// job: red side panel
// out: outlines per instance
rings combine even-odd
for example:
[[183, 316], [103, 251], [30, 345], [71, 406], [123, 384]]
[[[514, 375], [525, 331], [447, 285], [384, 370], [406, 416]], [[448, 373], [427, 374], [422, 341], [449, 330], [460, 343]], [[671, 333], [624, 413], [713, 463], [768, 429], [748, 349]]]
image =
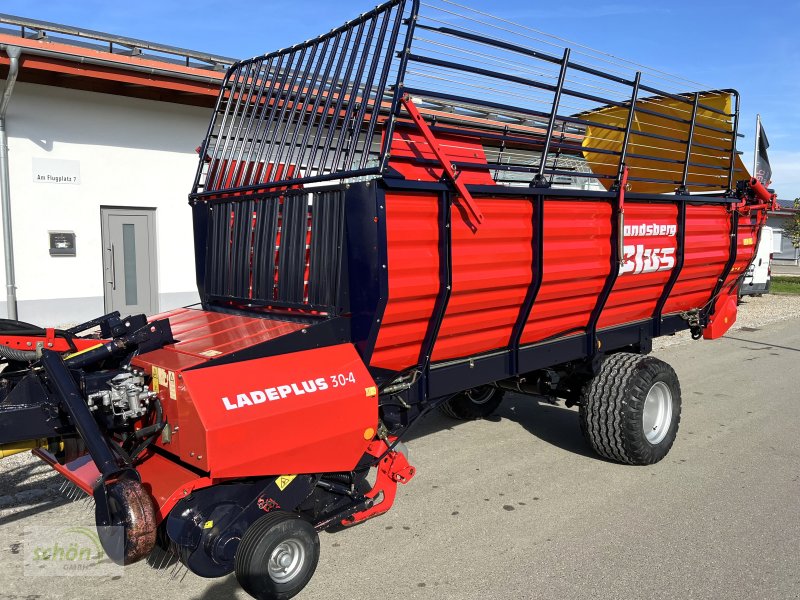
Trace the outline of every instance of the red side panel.
[[187, 410], [195, 411], [200, 419], [182, 422], [179, 436], [185, 433], [184, 427], [200, 425], [200, 432], [186, 432], [190, 439], [197, 441], [193, 448], [185, 439], [180, 447], [183, 460], [209, 472], [213, 478], [247, 477], [266, 475], [347, 471], [353, 469], [374, 436], [377, 425], [377, 388], [352, 344], [343, 344], [294, 353], [187, 371], [182, 374], [183, 387], [179, 390], [178, 402]]
[[729, 256], [731, 217], [726, 206], [690, 206], [687, 209], [684, 264], [679, 277], [664, 307], [663, 313], [667, 314], [690, 309], [702, 307], [710, 298], [717, 281], [722, 273]]
[[662, 205], [658, 204], [626, 203], [625, 207], [624, 230], [624, 261], [617, 279], [598, 322], [598, 329], [651, 318], [659, 300], [676, 264], [677, 205], [671, 204]]
[[611, 205], [607, 202], [584, 202], [560, 200], [547, 200], [544, 205], [543, 280], [536, 300], [521, 339], [522, 344], [534, 343], [551, 337], [584, 331], [609, 273], [610, 265]]
[[[423, 134], [417, 130], [400, 129], [395, 132], [390, 152], [392, 159], [391, 166], [409, 180], [438, 181], [442, 176], [442, 168], [435, 163], [439, 162], [436, 155], [430, 148]], [[440, 134], [436, 136], [450, 160], [486, 166], [478, 166], [471, 168], [463, 168], [459, 170], [459, 180], [465, 184], [495, 185], [488, 168], [483, 145], [464, 137]], [[420, 165], [420, 160], [435, 161], [427, 165]]]
[[194, 452], [205, 443], [202, 424], [187, 395], [182, 372], [207, 361], [262, 342], [303, 329], [306, 325], [266, 318], [250, 317], [182, 308], [152, 317], [152, 319], [169, 319], [175, 343], [134, 358], [133, 364], [152, 376], [152, 388], [158, 393], [165, 417], [174, 432], [170, 441], [165, 443], [159, 438], [155, 444], [202, 468], [197, 456], [202, 456], [204, 452]]
[[710, 316], [708, 325], [703, 332], [705, 339], [716, 339], [724, 335], [736, 321], [738, 293], [736, 282], [745, 270], [752, 260], [758, 244], [758, 234], [766, 219], [765, 215], [759, 212], [753, 215], [746, 215], [739, 218], [736, 254], [736, 258], [730, 273], [720, 290], [718, 297], [714, 301], [714, 311]]
[[[433, 361], [451, 360], [507, 347], [514, 324], [531, 281], [532, 256], [532, 206], [529, 198], [485, 198], [478, 200], [487, 220], [475, 231], [462, 220], [457, 203], [453, 206], [451, 263], [453, 288], [431, 357]], [[610, 273], [612, 245], [612, 210], [610, 201], [544, 200], [543, 280], [520, 340], [524, 345], [584, 332]], [[387, 200], [389, 298], [371, 365], [399, 371], [418, 362], [440, 287], [437, 197], [431, 193], [388, 193]], [[650, 319], [677, 264], [677, 204], [648, 203], [632, 201], [625, 204], [624, 263], [597, 325], [602, 329]], [[729, 258], [731, 216], [728, 205], [706, 206], [687, 206], [684, 265], [664, 309], [665, 314], [702, 307], [708, 302]], [[747, 215], [740, 220], [738, 257], [725, 286], [731, 286], [748, 264], [755, 248], [757, 227]]]
[[715, 305], [715, 310], [713, 315], [709, 320], [709, 324], [703, 331], [703, 339], [716, 339], [723, 336], [730, 328], [735, 323], [738, 311], [736, 295], [726, 295], [719, 298]]
[[269, 318], [242, 316], [184, 308], [151, 317], [151, 320], [168, 318], [176, 344], [165, 346], [166, 350], [204, 359], [210, 359], [306, 328], [305, 324]]
[[436, 194], [392, 193], [386, 195], [386, 220], [389, 281], [389, 296], [371, 361], [371, 366], [399, 370], [417, 363], [439, 289], [439, 260], [438, 199]]
[[452, 215], [452, 291], [431, 359], [437, 361], [482, 353], [507, 346], [531, 280], [532, 248], [532, 203], [528, 200], [502, 199], [477, 200], [486, 220], [474, 233], [454, 207]]
[[[756, 252], [759, 239], [759, 231], [766, 221], [766, 217], [763, 212], [756, 215], [740, 216], [739, 221], [737, 241], [737, 257], [732, 269], [721, 291], [721, 295], [726, 294], [730, 285], [731, 287], [747, 268], [752, 261]], [[734, 294], [736, 290], [731, 290]]]

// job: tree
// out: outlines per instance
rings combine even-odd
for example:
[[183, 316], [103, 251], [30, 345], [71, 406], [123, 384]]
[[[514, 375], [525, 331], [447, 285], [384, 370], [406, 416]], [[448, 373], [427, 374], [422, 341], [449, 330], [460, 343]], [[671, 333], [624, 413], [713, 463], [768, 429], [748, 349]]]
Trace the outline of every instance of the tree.
[[794, 211], [791, 216], [787, 225], [784, 229], [784, 233], [788, 235], [794, 248], [800, 248], [800, 198], [795, 198], [793, 205]]

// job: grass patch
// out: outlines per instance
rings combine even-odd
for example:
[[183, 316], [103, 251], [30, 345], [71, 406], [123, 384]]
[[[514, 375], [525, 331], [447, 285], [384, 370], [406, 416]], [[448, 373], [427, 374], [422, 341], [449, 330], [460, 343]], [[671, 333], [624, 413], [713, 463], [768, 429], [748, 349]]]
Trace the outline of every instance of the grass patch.
[[800, 295], [800, 277], [776, 276], [771, 276], [771, 293], [791, 294]]

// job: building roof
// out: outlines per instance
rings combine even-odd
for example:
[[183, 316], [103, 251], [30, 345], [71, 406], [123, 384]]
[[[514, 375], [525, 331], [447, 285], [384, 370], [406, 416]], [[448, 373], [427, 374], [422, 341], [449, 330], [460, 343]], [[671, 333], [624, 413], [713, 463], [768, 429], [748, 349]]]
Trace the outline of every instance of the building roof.
[[226, 70], [235, 59], [116, 35], [9, 15], [0, 14], [0, 75], [6, 77], [9, 61], [6, 51], [7, 46], [18, 46], [21, 50], [19, 81], [200, 106], [213, 106]]

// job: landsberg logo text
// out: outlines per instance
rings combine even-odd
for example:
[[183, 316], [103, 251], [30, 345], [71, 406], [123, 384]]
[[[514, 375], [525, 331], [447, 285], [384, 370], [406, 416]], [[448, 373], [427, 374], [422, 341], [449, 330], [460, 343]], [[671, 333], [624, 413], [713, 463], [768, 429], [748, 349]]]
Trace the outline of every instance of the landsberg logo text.
[[[619, 271], [621, 275], [626, 273], [637, 274], [671, 270], [675, 265], [675, 246], [671, 245], [664, 247], [649, 247], [643, 243], [636, 244], [624, 244], [623, 251], [623, 260]], [[625, 237], [653, 237], [657, 236], [672, 237], [676, 235], [676, 225], [649, 223], [647, 224], [625, 224], [623, 230]]]
[[624, 224], [624, 236], [629, 237], [660, 236], [676, 236], [676, 225], [671, 225], [667, 224], [661, 225], [653, 223], [651, 224], [644, 224], [638, 225]]

